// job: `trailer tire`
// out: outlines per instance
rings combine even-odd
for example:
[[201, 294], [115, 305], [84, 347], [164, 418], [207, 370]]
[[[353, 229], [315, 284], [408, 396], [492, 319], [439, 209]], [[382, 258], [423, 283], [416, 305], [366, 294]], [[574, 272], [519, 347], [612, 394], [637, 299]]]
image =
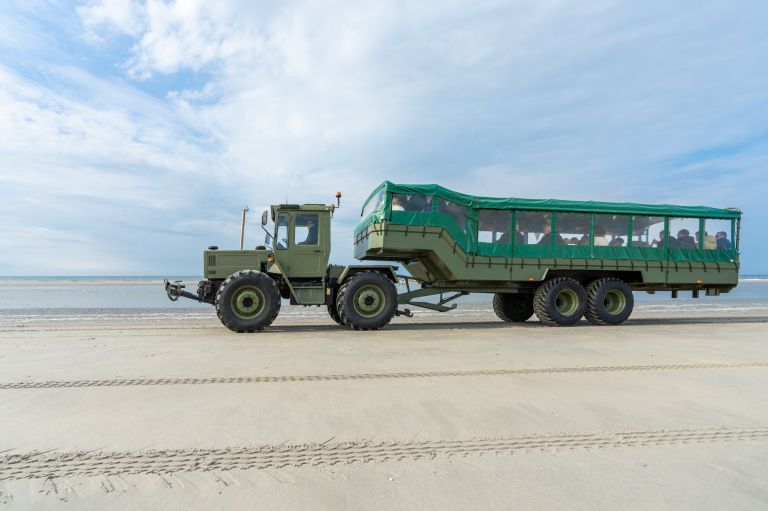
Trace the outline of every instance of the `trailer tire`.
[[567, 326], [578, 322], [584, 314], [586, 306], [586, 294], [582, 284], [571, 278], [562, 277], [550, 279], [541, 284], [534, 294], [533, 307], [537, 316], [542, 323], [549, 326]]
[[496, 293], [493, 299], [493, 309], [498, 318], [506, 322], [525, 322], [534, 314], [533, 301], [533, 295], [529, 294]]
[[586, 289], [586, 304], [585, 317], [592, 323], [598, 325], [617, 325], [626, 321], [633, 311], [634, 299], [632, 291], [624, 281], [614, 278], [603, 278], [591, 282]]
[[375, 330], [386, 326], [394, 316], [397, 305], [397, 291], [391, 280], [380, 272], [374, 271], [363, 271], [348, 278], [340, 287], [337, 296], [337, 312], [342, 322], [356, 330]]
[[247, 333], [259, 331], [268, 326], [275, 320], [280, 310], [281, 304], [279, 292], [272, 278], [263, 272], [252, 270], [242, 270], [228, 277], [219, 287], [216, 294], [215, 303], [216, 312], [222, 324], [231, 330], [240, 333]]

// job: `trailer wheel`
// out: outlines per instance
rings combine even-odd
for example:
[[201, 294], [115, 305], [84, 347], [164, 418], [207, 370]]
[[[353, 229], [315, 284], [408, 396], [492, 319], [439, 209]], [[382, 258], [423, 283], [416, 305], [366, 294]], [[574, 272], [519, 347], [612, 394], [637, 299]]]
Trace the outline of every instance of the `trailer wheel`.
[[533, 301], [533, 295], [529, 294], [496, 293], [493, 299], [493, 310], [500, 319], [506, 322], [525, 322], [534, 314]]
[[225, 279], [218, 289], [215, 300], [215, 307], [219, 318], [224, 326], [239, 333], [260, 331], [274, 321], [279, 312], [281, 303], [278, 289], [271, 277], [261, 272], [253, 270], [242, 270]]
[[332, 304], [328, 304], [327, 307], [329, 315], [336, 323], [343, 326], [348, 326], [343, 322], [339, 316], [335, 303]]
[[614, 278], [603, 278], [591, 282], [586, 289], [587, 300], [585, 313], [585, 317], [592, 323], [598, 325], [617, 325], [627, 320], [633, 310], [634, 300], [632, 292], [628, 285], [622, 280]]
[[383, 327], [389, 323], [394, 315], [397, 304], [397, 291], [392, 281], [382, 274], [375, 271], [364, 271], [352, 276], [343, 283], [339, 289], [337, 296], [337, 312], [342, 322], [356, 330], [375, 330]]
[[549, 326], [565, 326], [575, 324], [584, 314], [586, 303], [586, 297], [584, 288], [579, 282], [571, 278], [561, 277], [551, 279], [541, 284], [534, 294], [533, 307], [537, 316], [542, 323]]

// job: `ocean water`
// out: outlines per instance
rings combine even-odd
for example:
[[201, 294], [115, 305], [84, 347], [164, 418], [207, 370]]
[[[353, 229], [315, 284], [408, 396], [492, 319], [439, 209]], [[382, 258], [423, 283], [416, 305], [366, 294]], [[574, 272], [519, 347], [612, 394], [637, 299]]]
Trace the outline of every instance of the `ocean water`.
[[[54, 316], [62, 318], [69, 316], [83, 319], [108, 315], [152, 317], [168, 317], [178, 313], [188, 318], [208, 318], [212, 312], [210, 305], [182, 298], [172, 303], [165, 294], [162, 277], [147, 276], [143, 277], [0, 277], [0, 318], [9, 319], [13, 318]], [[742, 276], [738, 286], [729, 293], [716, 297], [691, 298], [689, 293], [681, 293], [678, 299], [672, 300], [668, 292], [651, 295], [640, 292], [635, 293], [636, 309], [647, 311], [768, 311], [768, 275]], [[463, 297], [457, 300], [461, 314], [483, 314], [490, 310], [490, 295], [479, 294]], [[327, 314], [324, 307], [291, 307], [286, 303], [280, 314], [313, 316]], [[195, 293], [198, 277], [180, 276], [171, 280], [182, 280], [187, 286], [187, 290]], [[412, 307], [420, 316], [440, 313]]]

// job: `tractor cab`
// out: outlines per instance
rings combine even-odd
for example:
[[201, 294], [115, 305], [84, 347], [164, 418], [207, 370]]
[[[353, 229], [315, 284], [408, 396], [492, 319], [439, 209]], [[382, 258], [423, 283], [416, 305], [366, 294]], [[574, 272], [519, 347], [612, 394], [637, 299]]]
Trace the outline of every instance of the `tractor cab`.
[[[308, 204], [302, 205], [283, 204], [271, 206], [271, 217], [274, 223], [274, 230], [272, 247], [275, 263], [283, 275], [291, 279], [321, 279], [325, 275], [331, 250], [330, 221], [334, 206], [319, 204]], [[266, 224], [266, 213], [262, 218], [262, 224]]]

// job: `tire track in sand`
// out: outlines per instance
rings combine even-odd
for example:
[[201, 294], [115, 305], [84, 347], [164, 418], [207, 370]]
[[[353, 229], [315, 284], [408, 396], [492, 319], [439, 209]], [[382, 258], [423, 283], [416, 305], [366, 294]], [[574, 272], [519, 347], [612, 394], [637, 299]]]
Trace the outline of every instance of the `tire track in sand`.
[[639, 430], [635, 431], [538, 435], [414, 442], [385, 442], [377, 443], [366, 441], [338, 443], [279, 445], [216, 449], [187, 449], [123, 452], [65, 452], [61, 453], [37, 452], [0, 456], [0, 480], [119, 475], [126, 474], [164, 474], [178, 472], [197, 472], [231, 470], [265, 469], [342, 464], [413, 460], [484, 454], [514, 454], [528, 452], [555, 452], [564, 450], [621, 448], [696, 443], [762, 441], [768, 440], [768, 427], [740, 428], [715, 428], [668, 430]]
[[691, 370], [716, 369], [751, 368], [768, 367], [768, 362], [747, 362], [743, 363], [679, 364], [657, 365], [603, 366], [532, 368], [455, 371], [404, 372], [390, 373], [365, 373], [318, 375], [218, 377], [188, 378], [135, 378], [92, 380], [68, 380], [36, 381], [0, 383], [0, 390], [69, 388], [80, 387], [107, 387], [224, 384], [309, 382], [363, 380], [421, 378], [485, 376], [592, 373]]

